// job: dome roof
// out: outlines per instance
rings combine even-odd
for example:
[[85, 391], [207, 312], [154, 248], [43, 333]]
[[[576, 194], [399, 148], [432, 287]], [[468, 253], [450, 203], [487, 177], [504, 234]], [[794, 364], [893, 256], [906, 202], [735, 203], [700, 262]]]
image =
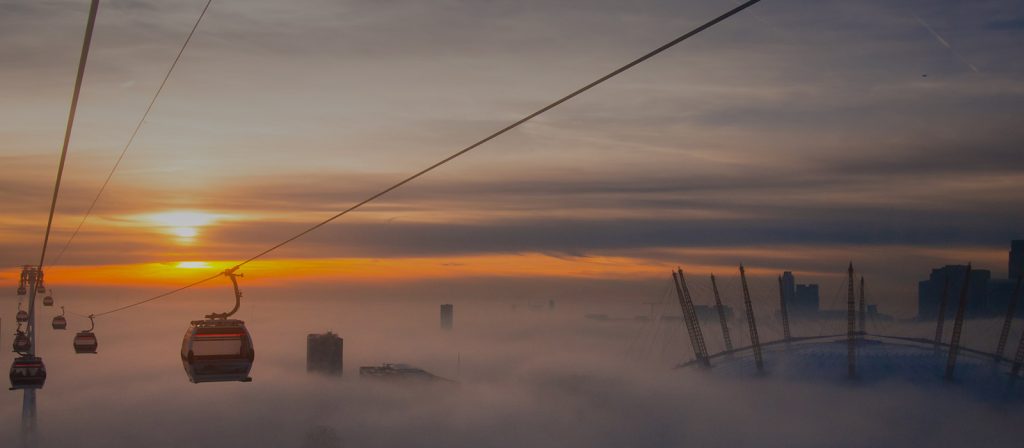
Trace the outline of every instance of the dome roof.
[[[951, 384], [944, 380], [949, 348], [915, 340], [872, 336], [868, 335], [856, 341], [856, 384], [869, 384], [887, 382], [902, 382], [921, 387], [946, 387]], [[764, 364], [764, 376], [792, 381], [837, 382], [848, 383], [847, 368], [847, 341], [844, 335], [785, 343], [781, 342], [765, 344], [762, 349]], [[1018, 401], [1024, 398], [1024, 378], [1018, 378], [1011, 390], [1010, 364], [1007, 360], [996, 361], [992, 355], [984, 355], [968, 349], [961, 349], [958, 354], [954, 377], [952, 384], [980, 398], [996, 400], [1012, 399]], [[711, 372], [720, 377], [742, 379], [758, 376], [752, 349], [748, 347], [736, 350], [730, 354], [712, 355]], [[683, 363], [680, 368], [698, 368], [698, 362]]]

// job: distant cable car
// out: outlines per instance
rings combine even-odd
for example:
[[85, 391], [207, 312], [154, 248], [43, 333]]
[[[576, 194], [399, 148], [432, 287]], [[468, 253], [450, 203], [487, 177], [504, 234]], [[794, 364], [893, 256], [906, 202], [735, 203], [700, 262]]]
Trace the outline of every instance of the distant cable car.
[[248, 382], [252, 380], [249, 375], [254, 359], [254, 349], [251, 337], [243, 321], [227, 318], [238, 311], [242, 294], [239, 290], [236, 277], [241, 275], [234, 274], [234, 268], [223, 273], [231, 279], [234, 289], [236, 301], [235, 307], [229, 312], [208, 314], [205, 320], [192, 321], [183, 338], [181, 356], [184, 368], [189, 379], [192, 383], [235, 381]]
[[46, 289], [44, 285], [44, 276], [42, 270], [38, 270], [38, 277], [36, 283], [36, 292], [39, 293], [45, 293]]
[[13, 343], [13, 351], [19, 353], [27, 353], [31, 350], [32, 346], [31, 342], [27, 335], [19, 329], [16, 334]]
[[65, 307], [61, 306], [62, 311], [61, 315], [55, 316], [52, 321], [52, 328], [56, 330], [62, 330], [66, 329], [67, 325], [67, 321], [64, 315], [64, 308]]
[[29, 320], [29, 316], [28, 312], [23, 310], [19, 310], [16, 315], [16, 322], [19, 323], [25, 323]]
[[25, 295], [27, 294], [27, 290], [25, 286], [20, 284], [17, 290], [17, 295]]
[[46, 295], [43, 299], [43, 305], [46, 306], [53, 306], [54, 304], [54, 300], [52, 296], [52, 290], [51, 293]]
[[98, 341], [95, 335], [92, 331], [95, 328], [94, 317], [90, 315], [91, 326], [89, 330], [84, 330], [77, 333], [73, 341], [73, 344], [76, 354], [93, 354], [97, 353]]
[[9, 376], [11, 383], [11, 390], [22, 389], [38, 389], [43, 387], [46, 377], [46, 371], [45, 366], [41, 357], [24, 355], [17, 358], [12, 363]]

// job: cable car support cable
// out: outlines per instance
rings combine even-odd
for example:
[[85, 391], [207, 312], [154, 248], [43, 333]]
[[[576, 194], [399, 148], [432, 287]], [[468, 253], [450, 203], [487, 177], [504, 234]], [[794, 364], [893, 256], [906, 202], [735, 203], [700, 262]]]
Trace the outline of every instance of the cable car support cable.
[[[496, 131], [468, 146], [388, 187], [381, 191], [318, 223], [243, 261], [233, 267], [232, 271], [260, 258], [385, 195], [436, 169], [562, 104], [586, 92], [620, 74], [636, 66], [756, 4], [762, 0], [749, 0], [637, 58], [514, 122]], [[205, 283], [223, 275], [219, 273], [159, 295], [107, 311], [92, 314], [99, 317], [141, 305]]]
[[187, 36], [155, 93], [137, 124], [124, 147], [82, 218], [54, 260], [54, 264], [58, 263], [72, 242], [79, 233], [84, 224], [94, 209], [96, 205], [135, 139], [165, 86], [168, 80], [187, 47], [211, 4], [213, 0], [208, 0]]

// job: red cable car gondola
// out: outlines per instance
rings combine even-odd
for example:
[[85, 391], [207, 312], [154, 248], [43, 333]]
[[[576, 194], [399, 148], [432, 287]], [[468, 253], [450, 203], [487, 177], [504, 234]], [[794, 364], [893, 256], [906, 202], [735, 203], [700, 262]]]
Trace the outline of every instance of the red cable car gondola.
[[54, 304], [54, 300], [52, 296], [52, 292], [51, 290], [51, 294], [46, 295], [43, 299], [43, 305], [46, 306], [53, 306]]
[[31, 341], [26, 334], [19, 329], [16, 334], [13, 343], [13, 351], [19, 353], [27, 353], [31, 350], [32, 346]]
[[29, 320], [29, 316], [28, 312], [23, 310], [19, 310], [16, 315], [16, 322], [19, 323], [25, 323]]
[[65, 307], [61, 306], [62, 311], [61, 315], [55, 316], [52, 321], [52, 328], [56, 330], [62, 330], [66, 329], [67, 325], [67, 321], [64, 315], [64, 308]]
[[46, 371], [45, 366], [41, 357], [25, 355], [17, 358], [12, 362], [9, 376], [11, 383], [11, 390], [22, 389], [38, 389], [43, 387], [46, 377]]
[[235, 319], [227, 319], [239, 309], [241, 295], [233, 268], [223, 273], [231, 279], [234, 289], [236, 301], [235, 307], [229, 312], [208, 314], [205, 320], [192, 321], [183, 338], [181, 356], [184, 368], [190, 381], [194, 383], [232, 381], [251, 382], [249, 375], [254, 359], [254, 349], [251, 337], [243, 321]]
[[97, 353], [98, 341], [95, 335], [92, 331], [95, 325], [93, 316], [91, 314], [89, 317], [92, 324], [89, 330], [84, 330], [77, 333], [73, 341], [73, 344], [76, 354], [93, 354]]

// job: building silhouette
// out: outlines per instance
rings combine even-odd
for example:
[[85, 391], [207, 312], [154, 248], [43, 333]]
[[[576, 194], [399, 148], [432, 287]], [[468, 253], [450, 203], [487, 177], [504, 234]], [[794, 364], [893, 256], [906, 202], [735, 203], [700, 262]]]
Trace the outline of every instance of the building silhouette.
[[[928, 279], [919, 282], [918, 291], [918, 318], [924, 320], [934, 320], [938, 317], [944, 291], [946, 295], [946, 307], [945, 316], [948, 318], [954, 314], [958, 307], [967, 268], [967, 265], [947, 265], [940, 268], [932, 269]], [[972, 269], [966, 297], [967, 301], [964, 318], [989, 317], [993, 315], [989, 307], [988, 295], [991, 277], [991, 271], [982, 269]]]
[[1016, 278], [1024, 273], [1024, 240], [1013, 240], [1011, 243], [1011, 248], [1009, 252], [1008, 269], [1007, 280], [1016, 280]]
[[343, 339], [330, 331], [324, 334], [309, 334], [307, 337], [307, 372], [316, 372], [339, 376], [343, 375]]
[[[1024, 268], [1024, 240], [1012, 240], [1008, 255], [1007, 278], [994, 278], [990, 270], [972, 269], [967, 297], [966, 318], [984, 318], [1001, 317], [1005, 315], [1011, 300], [1021, 300], [1013, 296], [1017, 277], [1021, 275]], [[949, 279], [946, 314], [947, 319], [954, 313], [958, 305], [965, 275], [966, 265], [949, 265], [933, 269], [928, 279], [919, 282], [918, 291], [918, 320], [935, 320], [938, 315], [946, 280]], [[1018, 307], [1016, 317], [1024, 317], [1024, 307]]]
[[796, 318], [812, 318], [816, 317], [820, 310], [820, 304], [819, 285], [815, 284], [797, 284], [793, 272], [787, 271], [782, 274], [782, 297], [786, 302], [789, 315]]
[[451, 304], [442, 304], [440, 307], [440, 321], [442, 329], [450, 330], [453, 328], [454, 310], [454, 306]]

